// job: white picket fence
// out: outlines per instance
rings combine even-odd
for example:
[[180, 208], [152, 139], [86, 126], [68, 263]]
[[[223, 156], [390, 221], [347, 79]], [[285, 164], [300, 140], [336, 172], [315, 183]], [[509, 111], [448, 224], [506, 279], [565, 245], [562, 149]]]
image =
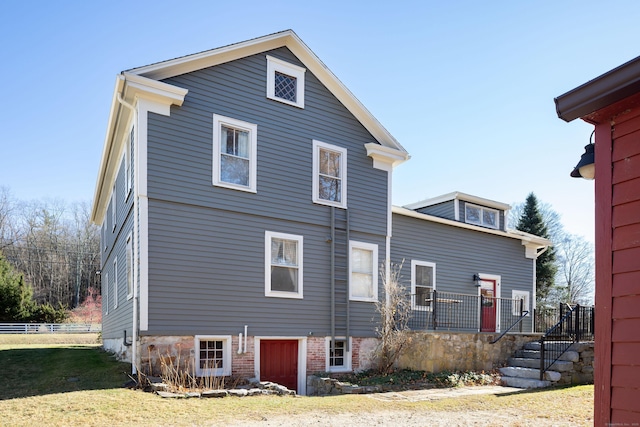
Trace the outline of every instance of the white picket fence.
[[0, 334], [28, 334], [51, 333], [96, 333], [101, 332], [101, 324], [79, 324], [65, 323], [61, 324], [51, 323], [0, 323]]

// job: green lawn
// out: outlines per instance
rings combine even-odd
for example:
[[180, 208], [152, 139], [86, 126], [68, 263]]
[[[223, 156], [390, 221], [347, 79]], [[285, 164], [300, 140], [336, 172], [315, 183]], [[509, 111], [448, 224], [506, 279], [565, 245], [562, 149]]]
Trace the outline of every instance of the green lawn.
[[291, 421], [317, 419], [320, 425], [330, 425], [332, 418], [347, 414], [357, 418], [358, 414], [399, 414], [409, 412], [415, 414], [429, 413], [436, 421], [452, 414], [492, 411], [514, 416], [512, 425], [592, 425], [593, 386], [583, 386], [501, 395], [472, 396], [434, 401], [382, 401], [363, 395], [324, 397], [278, 397], [274, 396], [215, 399], [163, 399], [153, 394], [123, 388], [131, 365], [117, 362], [95, 344], [58, 344], [62, 339], [49, 339], [43, 344], [14, 342], [20, 340], [0, 335], [0, 364], [2, 375], [0, 383], [0, 425], [16, 426], [153, 425], [250, 425], [269, 420], [277, 425]]

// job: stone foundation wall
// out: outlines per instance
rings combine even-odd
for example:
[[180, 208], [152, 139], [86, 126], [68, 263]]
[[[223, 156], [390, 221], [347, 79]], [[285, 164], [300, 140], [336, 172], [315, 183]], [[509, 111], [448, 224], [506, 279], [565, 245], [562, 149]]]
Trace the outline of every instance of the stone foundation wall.
[[521, 349], [525, 343], [541, 338], [539, 334], [510, 334], [506, 335], [494, 344], [489, 343], [497, 338], [500, 334], [483, 333], [436, 332], [412, 332], [412, 343], [404, 350], [399, 359], [397, 367], [430, 372], [453, 371], [489, 371], [497, 367], [505, 365], [515, 350]]
[[[139, 353], [140, 365], [136, 368], [147, 374], [158, 376], [162, 373], [162, 363], [170, 364], [188, 372], [194, 372], [195, 352], [194, 346], [195, 341], [193, 336], [141, 336], [139, 340]], [[246, 349], [244, 349], [244, 336], [242, 345], [243, 353], [238, 353], [238, 336], [233, 335], [231, 353], [232, 365], [232, 376], [250, 378], [255, 376], [255, 342], [254, 337], [250, 336], [246, 339]], [[357, 338], [352, 338], [351, 359], [352, 369], [357, 371], [372, 368], [374, 361], [374, 352], [378, 343], [377, 338]], [[326, 371], [326, 337], [307, 337], [307, 371], [309, 374]], [[105, 342], [105, 349], [113, 351], [117, 355], [123, 355], [128, 348], [120, 349], [116, 342], [108, 348]]]

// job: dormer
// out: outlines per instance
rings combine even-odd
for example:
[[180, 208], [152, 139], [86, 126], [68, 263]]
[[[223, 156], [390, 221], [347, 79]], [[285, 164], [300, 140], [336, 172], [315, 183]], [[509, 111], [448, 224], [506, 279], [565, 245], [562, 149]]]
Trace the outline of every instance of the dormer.
[[405, 208], [426, 214], [474, 225], [497, 230], [506, 231], [506, 219], [510, 209], [510, 205], [479, 197], [459, 192], [453, 192], [437, 197], [428, 199], [415, 203], [404, 206]]

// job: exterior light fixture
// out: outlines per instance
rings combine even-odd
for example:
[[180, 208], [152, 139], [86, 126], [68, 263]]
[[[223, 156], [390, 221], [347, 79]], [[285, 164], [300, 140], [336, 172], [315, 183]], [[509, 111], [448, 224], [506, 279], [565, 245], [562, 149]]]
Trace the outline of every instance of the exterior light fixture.
[[570, 174], [571, 177], [578, 178], [582, 178], [592, 180], [595, 178], [595, 169], [594, 148], [594, 144], [592, 140], [595, 133], [595, 130], [591, 133], [590, 142], [585, 148], [585, 152], [578, 163]]
[[480, 287], [480, 275], [478, 274], [474, 274], [473, 277], [474, 282], [476, 287]]

